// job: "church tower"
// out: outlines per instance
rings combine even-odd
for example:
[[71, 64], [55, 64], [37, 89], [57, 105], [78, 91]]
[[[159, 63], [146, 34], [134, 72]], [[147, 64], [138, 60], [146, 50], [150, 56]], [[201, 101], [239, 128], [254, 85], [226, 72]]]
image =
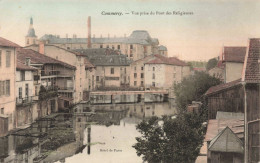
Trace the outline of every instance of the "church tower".
[[28, 32], [26, 36], [25, 37], [25, 46], [29, 46], [30, 45], [38, 43], [36, 42], [37, 40], [37, 36], [35, 35], [35, 31], [33, 27], [33, 20], [34, 19], [30, 18], [30, 24]]

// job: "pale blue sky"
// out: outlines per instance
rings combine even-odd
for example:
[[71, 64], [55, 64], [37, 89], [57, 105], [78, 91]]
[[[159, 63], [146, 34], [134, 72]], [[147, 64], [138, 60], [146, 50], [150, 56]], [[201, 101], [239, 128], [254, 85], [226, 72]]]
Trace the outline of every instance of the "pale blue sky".
[[[115, 0], [102, 0], [98, 1], [82, 0], [40, 0], [0, 0], [0, 35], [23, 46], [29, 25], [29, 18], [32, 16], [34, 20], [34, 26], [37, 36], [40, 37], [45, 34], [57, 34], [64, 38], [67, 33], [71, 36], [76, 33], [78, 37], [86, 37], [87, 33], [87, 17], [92, 16], [92, 33], [98, 37], [102, 34], [104, 38], [110, 33], [110, 37], [121, 37], [125, 34], [130, 35], [133, 30], [139, 29], [148, 31], [152, 37], [158, 38], [161, 44], [167, 46], [170, 56], [178, 56], [186, 60], [207, 60], [220, 54], [222, 46], [247, 46], [248, 38], [255, 37], [260, 37], [260, 0], [250, 0], [246, 1], [238, 0], [221, 1], [203, 0], [196, 1], [190, 0], [179, 1], [169, 0], [164, 1], [154, 0], [137, 0], [133, 1]], [[132, 15], [114, 16], [106, 16], [100, 15], [102, 11], [130, 12], [135, 11], [140, 12], [144, 11], [148, 12], [153, 11], [187, 11], [195, 13], [191, 16], [136, 16]]]

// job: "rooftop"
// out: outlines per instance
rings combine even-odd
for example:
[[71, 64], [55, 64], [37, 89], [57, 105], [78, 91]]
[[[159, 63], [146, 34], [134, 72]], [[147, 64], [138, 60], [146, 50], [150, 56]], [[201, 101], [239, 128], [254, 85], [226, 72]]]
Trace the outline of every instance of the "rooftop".
[[260, 38], [253, 38], [255, 39], [250, 39], [249, 44], [249, 50], [246, 56], [245, 60], [243, 73], [242, 80], [247, 82], [248, 83], [260, 83]]
[[246, 53], [247, 47], [224, 47], [223, 56], [223, 61], [226, 62], [233, 62], [244, 63], [244, 61]]
[[[135, 30], [137, 31], [133, 31], [131, 35], [128, 37], [119, 37], [95, 38], [91, 38], [91, 42], [94, 43], [101, 43], [99, 44], [106, 43], [117, 43], [136, 44], [141, 44], [145, 45], [154, 44], [159, 44], [159, 43], [158, 39], [154, 38], [151, 38], [148, 32], [143, 30]], [[39, 39], [41, 40], [47, 41], [51, 44], [64, 44], [68, 43], [73, 44], [81, 43], [86, 44], [87, 42], [87, 38], [61, 38], [58, 36], [53, 35], [49, 34], [46, 34]]]
[[239, 153], [243, 153], [243, 144], [242, 142], [231, 129], [227, 126], [226, 128], [221, 131], [218, 135], [214, 137], [212, 141], [211, 141], [209, 145], [208, 150], [212, 151], [221, 152], [230, 152]]
[[30, 58], [31, 62], [31, 64], [57, 64], [70, 68], [75, 69], [75, 66], [71, 65], [55, 59], [39, 53], [33, 50], [29, 49], [27, 49], [19, 48], [17, 51], [17, 58], [20, 62], [25, 63], [26, 59], [26, 58]]
[[19, 70], [24, 70], [33, 71], [37, 70], [37, 69], [31, 66], [28, 66], [23, 63], [17, 59], [16, 69]]
[[187, 64], [183, 61], [182, 61], [175, 57], [167, 57], [160, 55], [156, 55], [158, 54], [154, 55], [155, 58], [145, 63], [146, 64], [165, 64], [172, 65], [183, 66], [187, 66]]
[[231, 88], [234, 86], [240, 85], [241, 83], [241, 79], [237, 79], [237, 80], [222, 84], [218, 84], [220, 85], [210, 87], [205, 94], [206, 95], [208, 95], [220, 92], [221, 91]]
[[89, 62], [93, 64], [95, 66], [129, 66], [131, 61], [124, 55], [120, 54], [118, 54], [118, 52], [111, 49], [102, 49], [98, 48], [96, 49], [87, 49], [81, 50], [83, 49], [78, 50], [74, 50], [77, 52], [82, 54], [80, 55], [86, 56]]
[[239, 138], [243, 138], [244, 136], [244, 120], [242, 119], [235, 119], [229, 118], [231, 119], [212, 119], [208, 121], [208, 125], [207, 130], [204, 141], [210, 141], [215, 137], [224, 129], [228, 126]]
[[158, 50], [161, 51], [167, 51], [167, 47], [166, 47], [162, 45], [160, 45]]
[[8, 40], [1, 37], [0, 38], [0, 46], [5, 47], [14, 47], [16, 48], [21, 47], [19, 45]]

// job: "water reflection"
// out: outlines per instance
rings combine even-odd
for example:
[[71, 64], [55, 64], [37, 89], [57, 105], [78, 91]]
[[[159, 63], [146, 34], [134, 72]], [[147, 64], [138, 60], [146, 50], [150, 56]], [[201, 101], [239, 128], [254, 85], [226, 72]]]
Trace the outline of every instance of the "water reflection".
[[135, 137], [140, 135], [134, 126], [143, 119], [153, 116], [171, 115], [176, 114], [174, 103], [170, 102], [166, 103], [126, 104], [96, 105], [80, 104], [76, 106], [73, 113], [57, 113], [41, 119], [26, 129], [17, 131], [8, 136], [0, 138], [0, 162], [23, 163], [65, 162], [73, 163], [90, 161], [88, 162], [142, 162], [141, 158], [136, 155], [136, 150], [131, 146], [136, 142]]

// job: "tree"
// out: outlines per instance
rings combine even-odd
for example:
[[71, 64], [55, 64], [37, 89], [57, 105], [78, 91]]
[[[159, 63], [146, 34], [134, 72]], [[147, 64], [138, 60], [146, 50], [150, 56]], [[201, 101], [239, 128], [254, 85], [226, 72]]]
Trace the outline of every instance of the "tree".
[[[137, 142], [133, 147], [136, 149], [138, 156], [142, 156], [144, 161], [151, 163], [156, 163], [160, 162], [167, 163], [189, 163], [194, 162], [198, 155], [203, 142], [203, 132], [202, 121], [198, 114], [184, 113], [185, 114], [180, 114], [174, 118], [168, 116], [164, 116], [161, 121], [158, 117], [153, 117], [148, 120], [144, 120], [139, 124], [137, 126], [138, 131], [143, 135], [136, 138]], [[162, 122], [160, 126], [160, 121]]]
[[207, 63], [206, 68], [207, 71], [213, 68], [217, 65], [218, 61], [216, 58], [214, 58], [210, 59]]
[[204, 72], [195, 72], [195, 74], [184, 79], [181, 83], [174, 85], [174, 92], [176, 97], [175, 99], [177, 107], [181, 112], [186, 110], [187, 105], [190, 104], [191, 104], [192, 101], [201, 100], [201, 96], [211, 87], [220, 84], [221, 82], [219, 79], [215, 78]]

